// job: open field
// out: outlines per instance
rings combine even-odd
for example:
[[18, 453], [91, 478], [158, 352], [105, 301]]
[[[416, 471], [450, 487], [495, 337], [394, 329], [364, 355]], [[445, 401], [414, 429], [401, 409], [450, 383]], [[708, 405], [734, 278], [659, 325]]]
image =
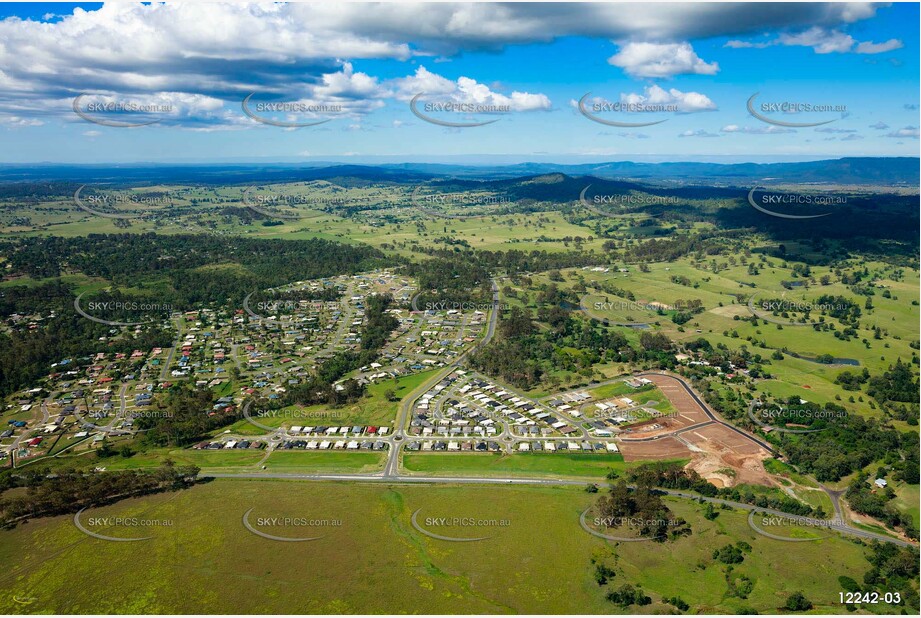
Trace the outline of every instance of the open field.
[[[721, 510], [714, 522], [703, 519], [700, 506], [688, 501], [668, 499], [669, 508], [690, 522], [692, 534], [669, 543], [612, 543], [586, 534], [579, 526], [579, 513], [594, 500], [579, 488], [449, 487], [217, 480], [180, 493], [151, 496], [93, 510], [92, 516], [139, 517], [154, 523], [142, 529], [151, 540], [132, 543], [107, 542], [85, 536], [74, 527], [70, 516], [36, 520], [0, 533], [0, 558], [7, 567], [0, 579], [0, 609], [6, 613], [92, 612], [181, 613], [243, 612], [248, 613], [400, 613], [409, 594], [417, 611], [431, 613], [658, 613], [666, 609], [661, 597], [679, 595], [697, 612], [739, 611], [747, 607], [765, 613], [777, 612], [791, 592], [801, 589], [820, 612], [845, 613], [837, 598], [839, 574], [859, 580], [869, 567], [860, 545], [834, 537], [799, 545], [792, 553], [789, 544], [760, 536], [748, 527], [746, 513]], [[628, 583], [640, 586], [654, 599], [652, 605], [621, 610], [604, 599], [605, 589], [593, 582], [591, 556], [608, 556], [617, 571], [609, 589]], [[746, 600], [728, 594], [725, 568], [711, 557], [712, 549], [743, 540], [753, 547], [733, 572], [751, 579], [754, 587]], [[248, 509], [255, 529], [278, 536], [320, 537], [317, 541], [286, 543], [264, 539], [244, 529], [241, 519]], [[411, 515], [418, 510], [421, 527], [451, 537], [490, 537], [481, 542], [453, 543], [427, 537], [411, 525]], [[433, 527], [432, 517], [473, 517], [485, 525]], [[89, 526], [90, 513], [85, 513], [84, 525], [109, 536], [139, 536], [135, 528]], [[270, 517], [306, 519], [311, 525], [266, 525]], [[105, 582], [118, 581], [117, 595]]]
[[403, 464], [408, 472], [449, 475], [480, 474], [490, 476], [569, 476], [601, 479], [611, 469], [622, 471], [628, 467], [620, 454], [536, 453], [505, 455], [481, 453], [472, 454], [458, 453], [403, 453]]
[[[746, 261], [757, 266], [755, 275], [742, 266], [743, 252], [721, 260], [719, 272], [713, 272], [710, 264], [696, 264], [689, 258], [649, 264], [646, 272], [630, 267], [627, 272], [600, 273], [582, 269], [565, 270], [563, 288], [580, 281], [590, 288], [589, 294], [579, 294], [589, 317], [617, 322], [648, 322], [650, 330], [662, 332], [675, 341], [688, 341], [703, 337], [714, 346], [722, 344], [734, 349], [744, 344], [768, 358], [774, 350], [784, 350], [782, 360], [771, 359], [768, 369], [775, 379], [756, 382], [757, 392], [776, 397], [797, 395], [820, 404], [835, 401], [852, 412], [870, 416], [878, 415], [866, 402], [848, 401], [851, 394], [833, 382], [842, 370], [861, 371], [865, 366], [873, 375], [885, 370], [899, 358], [910, 359], [916, 352], [910, 344], [917, 341], [919, 271], [911, 268], [895, 268], [880, 262], [869, 261], [864, 265], [878, 276], [871, 309], [864, 308], [865, 298], [855, 294], [827, 267], [811, 266], [809, 278], [796, 275], [793, 263], [770, 257], [763, 261], [752, 251]], [[790, 325], [786, 319], [759, 308], [762, 301], [781, 298], [790, 306], [818, 306], [821, 295], [848, 298], [862, 309], [861, 326], [849, 341], [807, 326]], [[672, 308], [660, 313], [648, 306], [674, 307], [689, 300], [700, 300], [705, 310], [680, 327], [672, 321]], [[758, 316], [779, 320], [781, 324], [760, 320], [758, 326], [736, 318], [753, 316], [747, 304], [753, 297]], [[633, 294], [634, 301], [602, 290], [591, 290], [593, 286], [614, 286]], [[855, 365], [825, 364], [811, 361], [824, 353]], [[623, 329], [629, 340], [637, 339], [641, 330]], [[550, 283], [545, 275], [534, 276], [535, 283]], [[811, 320], [822, 319], [821, 311], [812, 311]], [[882, 328], [882, 338], [874, 338], [874, 327]], [[819, 283], [823, 275], [831, 278], [827, 286]]]
[[263, 464], [268, 472], [331, 473], [341, 472], [358, 473], [368, 473], [377, 472], [382, 469], [387, 455], [381, 452], [321, 452], [290, 450], [288, 451], [274, 451]]

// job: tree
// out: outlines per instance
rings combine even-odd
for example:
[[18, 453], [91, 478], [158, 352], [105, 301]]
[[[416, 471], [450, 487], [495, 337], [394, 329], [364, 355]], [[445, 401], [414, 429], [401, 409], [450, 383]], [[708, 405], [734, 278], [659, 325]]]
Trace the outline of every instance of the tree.
[[785, 604], [785, 608], [792, 611], [806, 611], [812, 608], [813, 606], [812, 602], [808, 600], [802, 592], [798, 591], [791, 594], [788, 598]]

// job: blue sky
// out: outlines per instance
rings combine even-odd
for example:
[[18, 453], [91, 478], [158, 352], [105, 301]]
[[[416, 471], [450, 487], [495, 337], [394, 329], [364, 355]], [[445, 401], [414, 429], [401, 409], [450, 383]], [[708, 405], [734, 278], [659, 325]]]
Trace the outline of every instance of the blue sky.
[[[275, 160], [429, 161], [596, 160], [778, 160], [847, 156], [919, 156], [919, 4], [826, 3], [740, 4], [429, 4], [197, 4], [0, 4], [0, 160], [6, 163]], [[639, 127], [608, 126], [582, 115], [576, 103], [590, 92], [583, 105], [594, 118], [620, 123], [657, 124]], [[823, 111], [779, 112], [771, 105], [825, 105]], [[764, 119], [752, 117], [745, 104], [757, 92], [754, 106]], [[246, 116], [240, 102], [253, 92], [249, 110], [256, 118]], [[280, 113], [265, 109], [266, 102], [287, 105]], [[438, 111], [438, 105], [467, 106], [461, 111]], [[131, 105], [145, 106], [146, 111], [121, 111]], [[608, 111], [629, 103], [635, 111]], [[409, 108], [416, 94], [418, 115]]]

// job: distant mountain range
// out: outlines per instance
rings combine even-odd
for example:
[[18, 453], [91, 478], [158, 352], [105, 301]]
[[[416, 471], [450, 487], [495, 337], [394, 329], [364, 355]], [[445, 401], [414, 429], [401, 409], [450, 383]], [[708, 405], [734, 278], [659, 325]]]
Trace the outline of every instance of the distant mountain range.
[[36, 164], [0, 165], [0, 182], [69, 181], [87, 183], [134, 183], [153, 182], [253, 184], [293, 181], [352, 179], [374, 182], [408, 183], [450, 179], [491, 180], [518, 178], [558, 173], [573, 177], [588, 176], [612, 180], [670, 186], [702, 185], [707, 186], [749, 186], [755, 183], [807, 183], [917, 187], [921, 181], [918, 157], [863, 157], [800, 162], [722, 164], [702, 162], [677, 162], [667, 163], [621, 162], [574, 164], [530, 163], [496, 166], [408, 163], [372, 165], [354, 165], [311, 163], [297, 164], [293, 163], [176, 165], [156, 164], [86, 165]]
[[863, 157], [801, 162], [724, 164], [699, 162], [646, 163], [642, 162], [622, 162], [575, 164], [526, 163], [497, 167], [485, 167], [410, 163], [397, 165], [389, 164], [380, 167], [426, 172], [435, 175], [483, 178], [516, 177], [552, 173], [562, 173], [572, 176], [590, 176], [613, 179], [660, 183], [674, 181], [681, 183], [708, 184], [748, 184], [759, 181], [808, 183], [904, 185], [917, 186], [921, 180], [919, 173], [919, 158], [905, 157], [872, 158]]

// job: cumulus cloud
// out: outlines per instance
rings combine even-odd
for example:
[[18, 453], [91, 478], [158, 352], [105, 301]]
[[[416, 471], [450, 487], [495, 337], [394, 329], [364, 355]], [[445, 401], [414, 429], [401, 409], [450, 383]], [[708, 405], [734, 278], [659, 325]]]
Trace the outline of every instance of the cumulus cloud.
[[508, 95], [496, 92], [488, 86], [468, 77], [460, 77], [455, 81], [429, 71], [421, 65], [412, 76], [394, 79], [390, 83], [394, 89], [394, 95], [398, 100], [408, 101], [420, 93], [424, 93], [427, 99], [449, 100], [456, 103], [466, 103], [484, 106], [496, 106], [507, 107], [513, 111], [545, 111], [551, 108], [551, 100], [545, 94], [514, 91]]
[[666, 78], [682, 74], [697, 74], [714, 75], [720, 70], [717, 62], [707, 63], [698, 56], [689, 43], [667, 43], [629, 42], [620, 46], [619, 52], [608, 59], [608, 63], [621, 68], [628, 74], [635, 77]]
[[686, 113], [704, 111], [713, 111], [717, 109], [716, 104], [704, 94], [693, 92], [683, 92], [674, 88], [666, 90], [656, 85], [646, 87], [643, 94], [631, 93], [621, 94], [620, 102], [634, 105], [655, 106], [661, 105], [672, 106], [679, 112]]
[[[75, 6], [68, 15], [46, 15], [44, 20], [9, 18], [0, 21], [0, 113], [6, 114], [5, 125], [33, 122], [28, 118], [72, 117], [69, 107], [74, 97], [83, 92], [114, 96], [173, 96], [175, 108], [168, 119], [204, 130], [221, 124], [240, 126], [239, 103], [252, 91], [290, 101], [338, 100], [355, 115], [376, 109], [392, 90], [390, 83], [352, 68], [356, 60], [432, 58], [434, 63], [470, 50], [499, 50], [509, 45], [548, 42], [561, 37], [579, 36], [618, 42], [619, 50], [611, 62], [638, 76], [666, 77], [685, 73], [714, 74], [719, 66], [700, 59], [689, 44], [675, 41], [816, 27], [831, 30], [875, 16], [875, 3], [703, 4], [663, 4], [447, 3], [430, 4], [423, 13], [416, 6], [393, 3], [365, 4], [341, 3], [107, 3], [92, 11]], [[502, 94], [469, 78], [469, 82], [456, 81], [445, 94], [503, 100], [520, 110], [547, 109], [550, 101], [542, 94], [521, 93]], [[222, 107], [209, 107], [211, 101], [222, 102]]]
[[889, 125], [884, 122], [881, 121], [869, 126], [869, 128], [875, 129], [878, 130], [884, 130], [889, 128]]

